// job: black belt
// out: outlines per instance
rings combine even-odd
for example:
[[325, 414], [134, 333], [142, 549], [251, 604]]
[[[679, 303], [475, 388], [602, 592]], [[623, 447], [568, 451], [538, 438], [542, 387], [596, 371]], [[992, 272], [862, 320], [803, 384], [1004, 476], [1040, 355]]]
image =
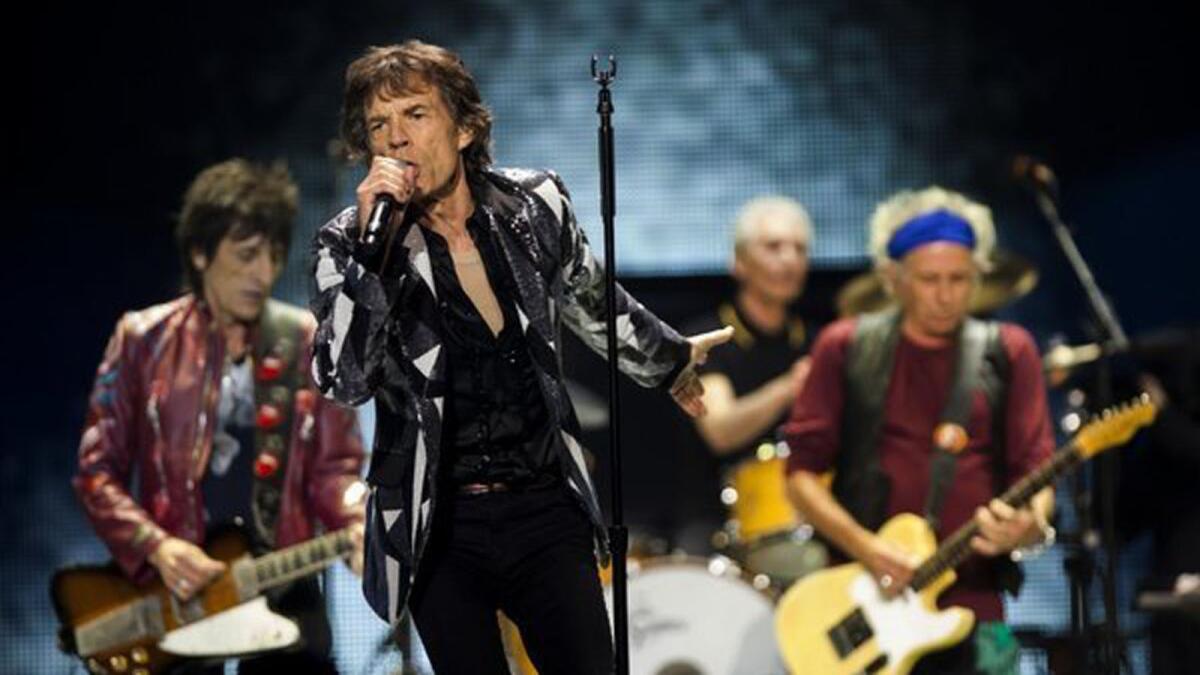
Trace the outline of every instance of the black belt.
[[458, 485], [457, 493], [461, 495], [478, 495], [503, 492], [509, 492], [513, 487], [511, 484], [503, 482], [476, 482]]
[[510, 480], [482, 480], [457, 484], [454, 490], [458, 495], [477, 495], [494, 493], [534, 491], [552, 487], [561, 481], [561, 477], [552, 472], [544, 472], [531, 476], [523, 476]]

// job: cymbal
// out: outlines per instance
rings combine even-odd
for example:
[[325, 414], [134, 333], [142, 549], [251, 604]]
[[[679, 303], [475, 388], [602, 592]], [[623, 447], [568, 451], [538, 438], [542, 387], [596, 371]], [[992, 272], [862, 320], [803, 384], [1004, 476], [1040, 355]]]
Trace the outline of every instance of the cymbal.
[[[971, 314], [988, 314], [1029, 293], [1038, 283], [1038, 272], [1031, 262], [1024, 258], [1008, 251], [998, 250], [994, 253], [992, 270], [984, 274], [979, 287], [973, 297], [969, 310]], [[878, 311], [894, 305], [894, 301], [886, 292], [878, 275], [872, 270], [851, 278], [836, 295], [836, 305], [840, 316], [845, 317], [862, 313]]]

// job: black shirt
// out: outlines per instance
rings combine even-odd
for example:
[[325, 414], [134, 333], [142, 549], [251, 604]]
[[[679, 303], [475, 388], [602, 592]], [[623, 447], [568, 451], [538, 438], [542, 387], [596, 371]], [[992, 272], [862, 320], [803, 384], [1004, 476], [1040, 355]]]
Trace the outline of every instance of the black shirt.
[[428, 239], [446, 349], [448, 390], [444, 430], [445, 466], [449, 467], [448, 479], [455, 485], [480, 482], [501, 482], [518, 485], [550, 483], [559, 473], [549, 431], [548, 411], [538, 384], [526, 341], [518, 322], [512, 276], [499, 244], [485, 223], [474, 214], [466, 224], [478, 250], [490, 285], [504, 315], [504, 325], [499, 335], [494, 335], [461, 285], [445, 240], [434, 233]]
[[[686, 335], [718, 329], [726, 325], [734, 326], [735, 334], [731, 341], [712, 350], [705, 364], [698, 369], [701, 374], [718, 373], [728, 377], [737, 397], [742, 397], [788, 371], [796, 361], [808, 352], [808, 339], [806, 327], [802, 320], [794, 317], [789, 319], [783, 330], [774, 334], [761, 332], [743, 318], [734, 301], [720, 304], [716, 311], [695, 320], [685, 330]], [[732, 464], [749, 457], [762, 442], [774, 442], [776, 427], [786, 419], [786, 410], [778, 421], [763, 432], [759, 438], [720, 459], [722, 464]]]
[[[251, 362], [247, 360], [239, 364], [226, 364], [221, 381], [221, 390], [209, 462], [202, 485], [206, 524], [209, 528], [232, 524], [249, 526], [252, 521], [251, 495], [253, 486], [253, 462], [255, 457], [254, 394]], [[247, 527], [249, 533], [253, 527]]]

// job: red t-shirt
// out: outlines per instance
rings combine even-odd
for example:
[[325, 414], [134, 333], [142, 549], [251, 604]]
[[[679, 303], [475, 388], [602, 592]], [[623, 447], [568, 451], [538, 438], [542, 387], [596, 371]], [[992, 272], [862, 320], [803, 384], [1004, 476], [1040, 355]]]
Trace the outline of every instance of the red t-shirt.
[[[880, 435], [879, 461], [891, 484], [887, 517], [904, 512], [923, 514], [928, 493], [933, 430], [946, 404], [956, 353], [954, 345], [931, 349], [916, 344], [901, 334], [897, 346]], [[834, 468], [842, 423], [846, 353], [855, 331], [855, 319], [845, 319], [828, 326], [819, 336], [812, 350], [812, 371], [781, 432], [789, 446], [788, 471], [805, 470], [819, 474]], [[1001, 324], [1000, 339], [1010, 362], [1004, 451], [1007, 485], [1014, 484], [1052, 454], [1054, 445], [1039, 354], [1031, 335], [1017, 325]], [[977, 391], [971, 404], [968, 447], [958, 456], [954, 479], [945, 492], [938, 535], [940, 541], [973, 517], [975, 509], [995, 497], [994, 457], [986, 448], [991, 444], [992, 420], [985, 395]], [[974, 555], [958, 568], [958, 581], [941, 596], [939, 604], [970, 607], [980, 621], [1003, 620], [1003, 603], [982, 558]]]

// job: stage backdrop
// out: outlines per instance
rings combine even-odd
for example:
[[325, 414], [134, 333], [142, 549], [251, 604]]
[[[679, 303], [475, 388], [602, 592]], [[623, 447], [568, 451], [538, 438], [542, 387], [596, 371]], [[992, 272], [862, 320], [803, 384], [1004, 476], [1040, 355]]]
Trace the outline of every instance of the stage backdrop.
[[[1061, 160], [1067, 214], [1082, 220], [1081, 244], [1133, 330], [1200, 316], [1187, 259], [1195, 247], [1174, 244], [1192, 212], [1161, 193], [1185, 194], [1195, 186], [1196, 135], [1179, 134], [1178, 118], [1190, 108], [1161, 104], [1164, 33], [1171, 21], [1122, 11], [1106, 19], [1107, 30], [1079, 31], [1075, 13], [1030, 3], [1027, 22], [1010, 3], [995, 9], [948, 2], [694, 2], [679, 0], [592, 2], [475, 0], [466, 2], [307, 6], [277, 11], [221, 2], [137, 12], [103, 6], [45, 19], [34, 79], [46, 85], [31, 99], [43, 158], [32, 172], [45, 177], [33, 207], [32, 245], [17, 256], [18, 278], [39, 280], [30, 314], [40, 337], [16, 348], [9, 391], [17, 419], [3, 426], [2, 497], [5, 514], [0, 672], [72, 673], [72, 663], [56, 651], [46, 585], [52, 568], [107, 557], [80, 513], [69, 485], [90, 378], [118, 312], [166, 299], [175, 285], [169, 227], [186, 182], [203, 165], [235, 155], [287, 160], [303, 189], [300, 223], [277, 296], [304, 305], [308, 294], [309, 244], [314, 228], [350, 202], [360, 171], [337, 160], [336, 119], [344, 67], [367, 46], [416, 37], [451, 47], [465, 57], [494, 113], [498, 165], [554, 168], [572, 191], [577, 212], [599, 255], [596, 89], [588, 74], [591, 54], [615, 54], [620, 68], [614, 88], [618, 195], [618, 268], [646, 304], [674, 322], [712, 305], [723, 292], [734, 215], [743, 201], [762, 194], [783, 194], [803, 201], [816, 223], [813, 288], [805, 310], [827, 318], [831, 291], [865, 264], [865, 222], [875, 203], [897, 190], [937, 183], [967, 192], [993, 205], [1003, 244], [1035, 261], [1044, 274], [1039, 291], [1010, 310], [1043, 340], [1055, 332], [1081, 339], [1081, 298], [1026, 196], [1006, 176], [1012, 153], [1033, 150]], [[679, 468], [695, 449], [671, 446], [669, 426], [682, 423], [662, 397], [626, 389], [630, 506], [633, 526], [670, 538], [672, 504], [696, 492]], [[327, 577], [339, 662], [346, 673], [391, 672], [397, 655], [379, 648], [385, 629], [366, 609], [354, 580], [340, 568]], [[1010, 613], [1017, 626], [1060, 633], [1066, 626], [1067, 591], [1057, 551], [1029, 567], [1030, 582]], [[571, 374], [595, 394], [605, 391], [598, 360], [569, 346]], [[72, 187], [56, 180], [59, 159], [86, 150], [86, 181]], [[1135, 547], [1123, 569], [1121, 608], [1141, 568]], [[47, 252], [60, 252], [51, 280], [42, 266]], [[1029, 652], [1025, 672], [1039, 672], [1039, 656]]]

